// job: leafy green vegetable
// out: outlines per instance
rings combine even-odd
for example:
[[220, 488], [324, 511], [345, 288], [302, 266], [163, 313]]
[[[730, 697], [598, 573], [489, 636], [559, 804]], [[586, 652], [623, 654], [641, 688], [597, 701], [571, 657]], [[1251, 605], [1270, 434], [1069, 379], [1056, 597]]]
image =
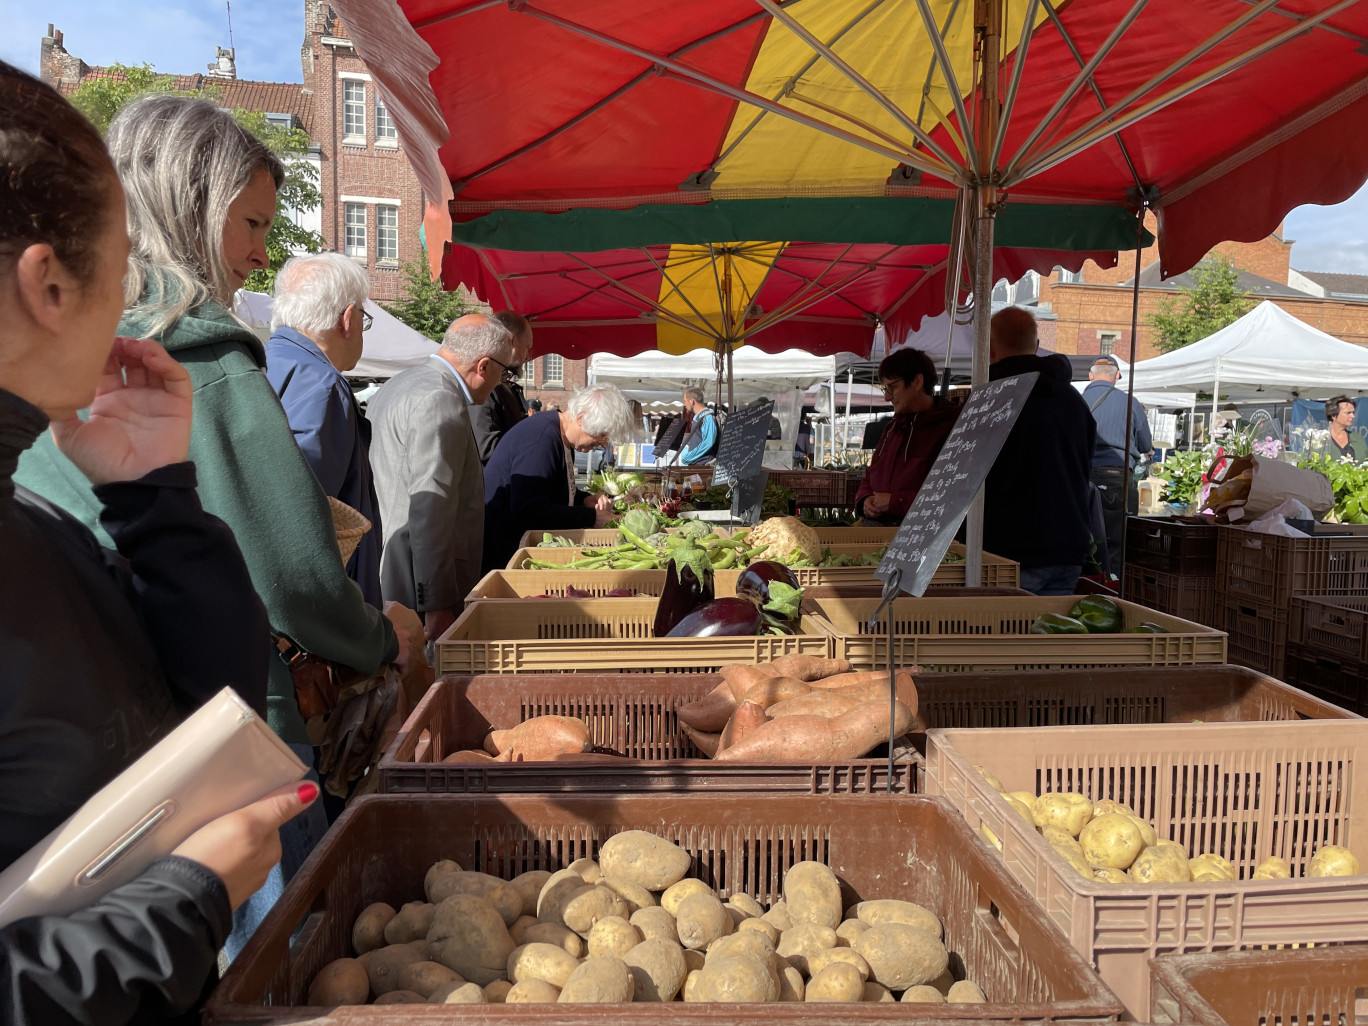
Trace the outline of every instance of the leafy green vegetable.
[[685, 542], [674, 547], [670, 552], [670, 557], [674, 562], [677, 574], [682, 574], [683, 567], [687, 566], [692, 568], [699, 581], [710, 581], [713, 567], [707, 550], [695, 544], [689, 540]]
[[780, 581], [770, 581], [768, 585], [769, 601], [764, 608], [765, 612], [771, 613], [785, 620], [795, 619], [799, 614], [803, 593], [802, 588], [794, 588]]
[[695, 519], [685, 520], [679, 531], [680, 536], [686, 539], [701, 540], [713, 535], [713, 529], [705, 522]]
[[639, 537], [644, 539], [656, 533], [659, 529], [656, 517], [648, 511], [640, 508], [633, 508], [624, 513], [620, 521], [619, 527], [630, 531]]

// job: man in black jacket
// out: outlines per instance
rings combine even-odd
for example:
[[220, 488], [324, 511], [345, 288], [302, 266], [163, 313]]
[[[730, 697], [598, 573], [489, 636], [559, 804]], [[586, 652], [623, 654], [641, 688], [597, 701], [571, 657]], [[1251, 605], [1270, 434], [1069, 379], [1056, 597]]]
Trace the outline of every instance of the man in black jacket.
[[1091, 546], [1090, 469], [1097, 434], [1093, 418], [1071, 382], [1071, 366], [1061, 355], [1039, 356], [1035, 318], [1025, 309], [1010, 307], [993, 316], [991, 325], [990, 380], [1036, 371], [1040, 374], [986, 481], [985, 550], [1021, 563], [1021, 587], [1040, 595], [1072, 594]]
[[522, 367], [530, 357], [533, 343], [532, 327], [525, 317], [512, 311], [502, 311], [493, 315], [494, 319], [509, 331], [514, 338], [512, 363], [504, 369], [503, 378], [483, 403], [471, 409], [471, 422], [482, 465], [487, 465], [498, 443], [510, 429], [528, 416], [528, 406], [522, 388], [517, 379]]

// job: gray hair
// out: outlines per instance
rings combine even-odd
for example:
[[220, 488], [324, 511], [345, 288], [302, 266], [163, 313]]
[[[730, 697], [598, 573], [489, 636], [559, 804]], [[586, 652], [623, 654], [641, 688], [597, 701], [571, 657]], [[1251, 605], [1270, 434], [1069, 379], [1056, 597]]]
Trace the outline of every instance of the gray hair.
[[262, 142], [238, 124], [231, 115], [204, 100], [172, 95], [153, 95], [133, 101], [111, 123], [106, 142], [125, 191], [132, 248], [125, 284], [125, 305], [138, 316], [140, 333], [160, 334], [178, 318], [212, 298], [231, 310], [232, 300], [229, 272], [222, 255], [222, 237], [228, 210], [258, 170], [268, 171], [279, 189], [284, 179], [284, 167]]
[[690, 399], [701, 404], [705, 403], [705, 396], [703, 390], [698, 387], [688, 387], [683, 390], [683, 397], [686, 401]]
[[348, 306], [362, 307], [371, 287], [366, 273], [354, 259], [334, 251], [293, 257], [278, 271], [275, 282], [271, 324], [272, 331], [286, 326], [307, 334], [321, 333], [335, 327]]
[[505, 327], [492, 317], [480, 314], [469, 314], [458, 318], [449, 326], [442, 340], [441, 349], [454, 357], [457, 364], [466, 367], [474, 365], [480, 358], [488, 357], [506, 364], [513, 358], [514, 337]]
[[588, 386], [576, 392], [567, 405], [566, 411], [570, 416], [578, 419], [582, 428], [592, 436], [607, 435], [611, 441], [634, 438], [639, 433], [629, 401], [617, 387], [611, 384], [600, 383]]

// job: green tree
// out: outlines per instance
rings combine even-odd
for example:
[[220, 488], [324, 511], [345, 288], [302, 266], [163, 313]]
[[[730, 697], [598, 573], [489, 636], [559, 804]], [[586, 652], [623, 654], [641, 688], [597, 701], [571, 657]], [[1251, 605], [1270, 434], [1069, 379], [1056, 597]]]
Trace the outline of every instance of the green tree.
[[[305, 159], [310, 145], [307, 133], [300, 129], [289, 129], [268, 123], [264, 113], [238, 109], [231, 113], [242, 127], [259, 138], [285, 166], [285, 179], [277, 194], [278, 215], [266, 238], [269, 266], [253, 273], [244, 285], [247, 290], [271, 292], [276, 273], [290, 256], [299, 252], [319, 252], [324, 241], [318, 233], [303, 229], [282, 212], [309, 210], [321, 204], [317, 170]], [[217, 102], [221, 95], [212, 84], [196, 94], [177, 90], [173, 76], [156, 74], [151, 64], [132, 66], [115, 63], [109, 66], [105, 75], [87, 79], [70, 95], [71, 102], [104, 134], [120, 109], [143, 95], [161, 93], [184, 93]]]
[[1195, 287], [1180, 289], [1180, 298], [1163, 304], [1150, 323], [1158, 333], [1158, 348], [1165, 354], [1200, 340], [1240, 318], [1252, 307], [1253, 303], [1238, 287], [1238, 272], [1229, 260], [1218, 257], [1203, 261], [1190, 272]]
[[405, 299], [385, 304], [387, 310], [410, 327], [439, 343], [451, 322], [461, 315], [481, 309], [479, 304], [472, 302], [466, 290], [445, 291], [440, 280], [433, 280], [430, 274], [427, 253], [425, 249], [401, 267], [405, 285]]

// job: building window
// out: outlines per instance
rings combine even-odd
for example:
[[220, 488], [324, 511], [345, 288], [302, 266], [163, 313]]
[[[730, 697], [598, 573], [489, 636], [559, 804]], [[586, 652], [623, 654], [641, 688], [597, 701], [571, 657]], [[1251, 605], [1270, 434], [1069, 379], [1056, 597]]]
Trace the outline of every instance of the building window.
[[347, 203], [344, 207], [344, 252], [347, 256], [359, 259], [364, 262], [367, 258], [366, 209], [363, 204]]
[[548, 386], [563, 386], [563, 377], [564, 373], [562, 356], [553, 354], [542, 357], [542, 384]]
[[366, 131], [365, 98], [365, 82], [352, 80], [343, 80], [343, 128], [344, 142], [359, 141], [364, 143]]
[[294, 128], [294, 124], [295, 116], [290, 113], [266, 113], [265, 118], [268, 125], [290, 130]]
[[375, 121], [375, 136], [377, 145], [397, 145], [397, 130], [384, 102], [377, 95]]
[[377, 221], [377, 247], [376, 258], [378, 263], [398, 264], [399, 255], [399, 212], [397, 207], [380, 205], [376, 207]]
[[1109, 356], [1113, 354], [1116, 345], [1120, 339], [1120, 333], [1113, 331], [1101, 331], [1099, 334], [1099, 354], [1103, 356]]

